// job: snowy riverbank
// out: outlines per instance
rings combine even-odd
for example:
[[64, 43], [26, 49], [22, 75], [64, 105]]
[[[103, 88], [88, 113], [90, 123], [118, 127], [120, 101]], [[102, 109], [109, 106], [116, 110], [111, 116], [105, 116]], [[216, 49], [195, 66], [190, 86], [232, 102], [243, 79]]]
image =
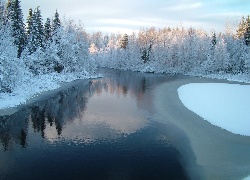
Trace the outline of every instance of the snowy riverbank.
[[4, 113], [4, 111], [9, 111], [6, 109], [16, 107], [20, 105], [26, 104], [27, 101], [37, 96], [42, 93], [60, 88], [65, 83], [73, 82], [74, 81], [78, 79], [87, 79], [101, 77], [97, 75], [81, 74], [64, 73], [60, 74], [56, 73], [52, 73], [50, 74], [35, 76], [32, 78], [28, 79], [20, 84], [20, 85], [16, 87], [12, 93], [0, 93], [0, 109], [2, 112], [1, 111], [0, 115], [8, 114], [10, 113]]

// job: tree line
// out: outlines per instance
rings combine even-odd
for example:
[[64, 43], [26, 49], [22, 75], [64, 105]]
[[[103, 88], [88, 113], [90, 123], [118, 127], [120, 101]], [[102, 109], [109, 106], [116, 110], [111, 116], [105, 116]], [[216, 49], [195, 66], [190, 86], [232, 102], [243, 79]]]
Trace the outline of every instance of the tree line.
[[170, 28], [156, 29], [155, 27], [147, 28], [142, 28], [137, 32], [135, 32], [130, 35], [117, 33], [119, 34], [103, 35], [101, 32], [93, 33], [90, 39], [91, 43], [90, 47], [90, 51], [96, 63], [100, 66], [124, 69], [128, 69], [138, 71], [147, 71], [159, 73], [165, 72], [168, 73], [174, 73], [196, 75], [221, 74], [248, 74], [250, 69], [250, 53], [249, 49], [250, 41], [250, 20], [248, 16], [240, 22], [237, 30], [233, 33], [232, 29], [228, 29], [225, 33], [220, 33], [212, 32], [210, 34], [202, 30], [190, 28]]

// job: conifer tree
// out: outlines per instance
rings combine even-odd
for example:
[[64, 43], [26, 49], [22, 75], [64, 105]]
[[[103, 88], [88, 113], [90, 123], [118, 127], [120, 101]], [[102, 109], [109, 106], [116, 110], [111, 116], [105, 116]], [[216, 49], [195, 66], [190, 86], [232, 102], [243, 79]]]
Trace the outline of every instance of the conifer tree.
[[61, 27], [61, 23], [59, 18], [59, 14], [56, 9], [56, 13], [55, 13], [52, 25], [52, 33], [54, 34], [59, 27]]
[[4, 5], [2, 1], [0, 0], [0, 21], [2, 22], [4, 19]]
[[29, 54], [31, 54], [36, 51], [35, 42], [35, 33], [34, 22], [33, 11], [30, 7], [29, 12], [29, 13], [26, 24], [27, 24], [26, 30], [27, 36], [27, 46]]
[[42, 22], [41, 12], [40, 11], [38, 6], [33, 13], [31, 8], [29, 11], [29, 15], [27, 19], [27, 29], [28, 43], [27, 47], [30, 55], [31, 54], [33, 53], [39, 48], [44, 48], [44, 41], [45, 37], [44, 36], [44, 30]]
[[31, 34], [33, 26], [33, 18], [32, 20], [33, 16], [32, 18], [33, 14], [33, 11], [31, 7], [29, 10], [29, 12], [26, 23], [27, 24], [26, 31], [27, 35], [29, 36]]
[[46, 22], [45, 23], [44, 28], [45, 40], [47, 41], [51, 39], [52, 33], [51, 21], [50, 18], [47, 18]]
[[43, 48], [44, 46], [44, 29], [42, 21], [41, 11], [40, 11], [39, 7], [37, 7], [34, 12], [33, 20], [34, 18], [33, 22], [35, 30], [36, 43], [36, 47], [40, 47]]
[[7, 7], [7, 17], [11, 24], [12, 28], [12, 35], [14, 38], [14, 43], [17, 47], [18, 48], [17, 53], [17, 57], [20, 58], [21, 54], [25, 47], [26, 43], [26, 38], [25, 29], [24, 27], [22, 10], [20, 5], [20, 1], [18, 0], [8, 0]]
[[238, 26], [238, 29], [236, 31], [236, 37], [240, 39], [244, 37], [245, 29], [245, 17], [243, 16]]
[[246, 23], [245, 21], [246, 26], [245, 24], [246, 29], [244, 35], [245, 42], [248, 47], [250, 44], [250, 19], [249, 15], [246, 19]]
[[212, 47], [214, 47], [217, 43], [216, 33], [214, 31], [212, 34], [212, 39], [211, 44], [212, 42]]
[[120, 46], [121, 48], [126, 49], [128, 44], [128, 35], [125, 33], [123, 36], [122, 41], [121, 39]]

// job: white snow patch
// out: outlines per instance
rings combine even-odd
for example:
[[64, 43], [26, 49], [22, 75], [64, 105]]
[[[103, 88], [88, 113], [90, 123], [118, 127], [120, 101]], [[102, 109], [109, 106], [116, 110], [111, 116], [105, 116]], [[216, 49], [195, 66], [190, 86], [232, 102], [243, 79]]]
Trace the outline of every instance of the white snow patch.
[[219, 83], [192, 83], [185, 85], [181, 86], [178, 90], [179, 97], [183, 104], [190, 110], [194, 112], [212, 124], [218, 126], [231, 132], [237, 134], [248, 136], [250, 136], [250, 109], [249, 111], [250, 103], [250, 85], [229, 84]]

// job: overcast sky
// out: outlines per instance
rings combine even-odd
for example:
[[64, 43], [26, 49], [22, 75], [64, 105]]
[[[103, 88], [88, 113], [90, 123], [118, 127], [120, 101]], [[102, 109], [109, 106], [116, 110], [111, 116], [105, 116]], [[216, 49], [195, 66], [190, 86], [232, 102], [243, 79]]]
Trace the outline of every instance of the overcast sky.
[[250, 0], [201, 0], [203, 1], [195, 0], [21, 0], [21, 5], [23, 9], [24, 19], [26, 20], [28, 9], [40, 6], [43, 18], [52, 17], [56, 9], [57, 9], [62, 19], [64, 17], [74, 19], [77, 23], [80, 19], [88, 32], [96, 31], [115, 32], [119, 31], [128, 33], [133, 30], [137, 30], [141, 27], [149, 27], [153, 26], [157, 27], [175, 27], [179, 26], [201, 28], [207, 31], [215, 30], [217, 32], [224, 32], [226, 23], [235, 24], [243, 16], [250, 14]]

